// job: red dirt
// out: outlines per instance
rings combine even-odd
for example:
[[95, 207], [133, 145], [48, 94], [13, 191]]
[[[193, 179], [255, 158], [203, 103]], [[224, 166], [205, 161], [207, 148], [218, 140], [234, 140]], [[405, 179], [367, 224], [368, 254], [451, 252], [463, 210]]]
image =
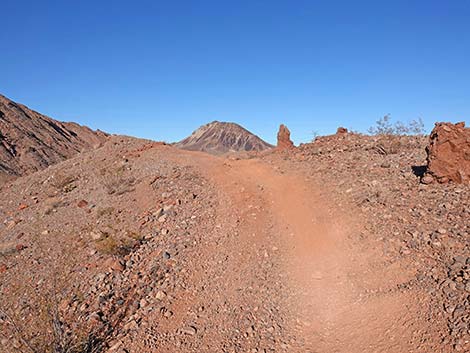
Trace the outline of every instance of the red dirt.
[[[343, 351], [360, 352], [370, 349], [376, 352], [405, 352], [421, 347], [414, 336], [413, 326], [427, 327], [426, 320], [418, 315], [423, 304], [417, 300], [418, 293], [404, 293], [392, 291], [394, 287], [409, 280], [414, 275], [406, 271], [406, 264], [380, 269], [370, 265], [379, 261], [381, 254], [365, 244], [357, 244], [352, 240], [361, 229], [361, 225], [350, 212], [339, 209], [335, 204], [328, 201], [328, 194], [321, 195], [315, 183], [305, 181], [305, 177], [296, 173], [279, 173], [266, 164], [256, 160], [230, 162], [230, 171], [218, 172], [198, 158], [192, 156], [211, 176], [225, 193], [229, 194], [236, 203], [231, 205], [232, 210], [243, 209], [248, 199], [253, 209], [263, 211], [254, 213], [254, 220], [245, 225], [255, 236], [250, 242], [258, 245], [261, 249], [268, 244], [280, 244], [276, 254], [280, 263], [282, 276], [286, 282], [281, 294], [286, 323], [285, 334], [293, 339], [286, 346], [287, 350], [300, 352], [314, 350], [325, 352]], [[240, 186], [244, 189], [245, 197], [240, 201], [238, 195]], [[269, 232], [276, 234], [274, 239], [268, 239], [263, 235]], [[243, 249], [245, 241], [241, 237], [239, 246]], [[382, 292], [380, 296], [368, 294]], [[234, 179], [237, 187], [232, 187]], [[246, 216], [239, 219], [247, 220]]]
[[[2, 261], [0, 309], [9, 316], [0, 315], [1, 333], [0, 348], [7, 353], [29, 341], [46, 348], [53, 340], [47, 309], [50, 298], [55, 298], [64, 330], [79, 343], [87, 333], [103, 339], [106, 352], [419, 352], [449, 352], [468, 348], [465, 286], [469, 279], [467, 262], [465, 238], [468, 201], [466, 189], [447, 189], [443, 191], [463, 200], [440, 208], [438, 185], [423, 186], [409, 165], [419, 165], [422, 140], [412, 138], [388, 140], [341, 133], [295, 149], [282, 150], [253, 159], [228, 159], [124, 137], [112, 137], [104, 146], [4, 186], [0, 203], [0, 251]], [[11, 323], [16, 321], [27, 340], [20, 340]], [[422, 238], [425, 229], [435, 229], [429, 244]], [[17, 210], [21, 203], [29, 204], [28, 208]]]

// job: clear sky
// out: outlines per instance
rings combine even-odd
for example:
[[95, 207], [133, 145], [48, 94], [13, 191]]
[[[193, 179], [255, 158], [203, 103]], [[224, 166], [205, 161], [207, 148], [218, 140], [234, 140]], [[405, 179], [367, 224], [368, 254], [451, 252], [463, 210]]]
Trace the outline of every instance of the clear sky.
[[333, 133], [340, 125], [363, 132], [385, 113], [405, 122], [422, 116], [428, 131], [435, 121], [470, 121], [470, 0], [387, 1], [241, 0], [94, 1], [1, 0], [0, 93], [59, 120], [74, 121], [110, 132], [168, 141], [179, 140], [204, 123], [214, 120], [237, 122], [269, 141], [274, 143], [278, 125], [283, 122], [290, 128], [295, 142], [308, 141], [314, 131], [323, 134]]

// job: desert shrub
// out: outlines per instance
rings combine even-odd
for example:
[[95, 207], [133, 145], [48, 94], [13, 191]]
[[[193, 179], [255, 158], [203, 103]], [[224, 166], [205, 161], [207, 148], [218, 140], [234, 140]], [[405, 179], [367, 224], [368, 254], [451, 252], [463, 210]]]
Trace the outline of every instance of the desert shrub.
[[130, 253], [136, 244], [140, 239], [128, 237], [124, 237], [118, 238], [108, 233], [104, 232], [103, 234], [104, 236], [103, 238], [95, 241], [95, 246], [96, 250], [104, 254], [120, 256], [124, 256]]
[[108, 234], [105, 234], [104, 238], [96, 241], [95, 244], [97, 250], [103, 253], [107, 254], [114, 255], [119, 253], [119, 244], [116, 239], [112, 236]]
[[12, 338], [21, 346], [14, 350], [19, 352], [42, 353], [97, 353], [102, 351], [104, 341], [108, 338], [104, 330], [96, 329], [90, 331], [84, 326], [67, 323], [60, 315], [59, 310], [58, 297], [53, 293], [47, 297], [37, 298], [41, 309], [39, 314], [43, 317], [42, 321], [44, 325], [39, 327], [39, 332], [32, 334], [30, 328], [22, 324], [21, 318], [9, 314], [9, 310], [0, 308], [0, 320], [3, 324], [0, 333], [0, 337], [5, 338]]
[[367, 130], [369, 134], [374, 135], [421, 135], [425, 134], [424, 124], [421, 118], [416, 119], [406, 123], [399, 121], [392, 123], [389, 113], [382, 118], [376, 121], [376, 125], [371, 127]]
[[109, 195], [113, 195], [113, 194], [118, 196], [135, 190], [134, 186], [135, 180], [134, 178], [112, 177], [108, 177], [105, 181], [104, 183], [106, 190]]
[[98, 208], [96, 212], [97, 213], [97, 217], [100, 218], [104, 216], [108, 216], [112, 215], [115, 211], [115, 208], [113, 207], [106, 207], [102, 208]]
[[311, 132], [312, 137], [311, 141], [314, 142], [320, 135], [318, 131], [315, 130]]
[[70, 175], [57, 174], [54, 178], [52, 182], [52, 184], [56, 189], [60, 190], [65, 193], [67, 193], [75, 189], [76, 187], [77, 186], [73, 183], [78, 179], [74, 176]]
[[70, 332], [65, 326], [64, 322], [57, 316], [51, 317], [49, 327], [45, 333], [40, 338], [44, 339], [49, 338], [48, 342], [40, 343], [27, 337], [24, 329], [4, 311], [0, 309], [0, 316], [4, 322], [9, 335], [15, 338], [15, 340], [21, 344], [21, 348], [15, 351], [21, 352], [40, 353], [97, 353], [103, 351], [105, 341], [109, 338], [109, 334], [98, 332]]
[[127, 232], [126, 230], [126, 236], [129, 238], [139, 241], [143, 240], [143, 234], [140, 232], [132, 231], [128, 230]]
[[400, 136], [394, 135], [384, 135], [379, 138], [379, 139], [375, 144], [373, 148], [374, 151], [379, 154], [384, 155], [396, 154], [402, 149], [403, 145], [402, 141], [400, 140]]

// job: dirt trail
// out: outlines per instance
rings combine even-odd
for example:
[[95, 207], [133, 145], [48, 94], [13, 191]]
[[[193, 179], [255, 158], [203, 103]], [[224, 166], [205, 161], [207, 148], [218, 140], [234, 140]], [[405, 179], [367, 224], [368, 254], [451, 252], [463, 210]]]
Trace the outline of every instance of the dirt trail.
[[380, 168], [381, 158], [376, 157], [375, 169], [363, 161], [357, 166], [355, 153], [348, 162], [334, 166], [331, 174], [324, 171], [344, 155], [326, 158], [316, 167], [318, 155], [304, 163], [303, 155], [275, 152], [253, 159], [221, 158], [202, 153], [182, 151], [170, 146], [115, 135], [101, 148], [18, 180], [2, 190], [1, 217], [0, 310], [7, 310], [11, 319], [0, 318], [0, 351], [11, 352], [20, 344], [13, 324], [15, 320], [44, 352], [55, 337], [42, 313], [50, 304], [45, 298], [58, 296], [56, 301], [66, 334], [79, 344], [88, 333], [98, 337], [105, 329], [104, 342], [108, 353], [149, 352], [237, 353], [308, 352], [438, 352], [465, 351], [467, 333], [466, 292], [469, 259], [465, 251], [467, 195], [464, 190], [456, 188], [449, 198], [448, 189], [417, 189], [415, 175], [403, 176], [404, 167]]
[[[353, 208], [346, 212], [328, 201], [323, 190], [300, 174], [285, 172], [260, 160], [225, 160], [199, 153], [183, 153], [176, 157], [179, 163], [188, 164], [197, 168], [220, 189], [221, 193], [231, 200], [219, 210], [222, 220], [235, 215], [237, 219], [238, 238], [235, 243], [236, 249], [225, 249], [232, 255], [225, 264], [224, 284], [215, 295], [231, 297], [234, 304], [238, 301], [248, 306], [251, 300], [256, 308], [257, 302], [272, 301], [279, 310], [279, 325], [282, 329], [282, 339], [275, 341], [277, 351], [328, 352], [418, 352], [420, 328], [425, 324], [420, 322], [417, 313], [418, 304], [411, 295], [397, 289], [401, 283], [406, 283], [411, 277], [402, 263], [387, 267], [382, 266], [379, 252], [360, 241], [361, 221], [354, 218]], [[273, 262], [262, 284], [256, 270], [263, 266], [262, 257], [270, 258]], [[261, 290], [239, 298], [235, 288], [261, 286]], [[230, 227], [226, 223], [222, 228]]]

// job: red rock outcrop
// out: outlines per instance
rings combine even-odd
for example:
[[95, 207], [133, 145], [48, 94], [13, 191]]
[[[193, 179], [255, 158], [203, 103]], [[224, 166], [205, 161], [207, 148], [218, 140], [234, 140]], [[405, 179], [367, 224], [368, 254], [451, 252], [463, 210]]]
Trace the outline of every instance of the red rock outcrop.
[[336, 134], [339, 135], [347, 134], [348, 133], [348, 129], [343, 127], [338, 127]]
[[457, 183], [470, 183], [470, 129], [465, 127], [465, 123], [461, 122], [456, 124], [448, 123], [436, 123], [434, 128], [431, 133], [428, 146], [426, 147], [428, 168], [427, 170], [428, 176], [432, 177], [440, 183], [445, 183], [451, 181]]
[[277, 135], [277, 148], [283, 149], [288, 148], [292, 148], [295, 146], [294, 145], [290, 138], [290, 132], [286, 125], [281, 124]]

